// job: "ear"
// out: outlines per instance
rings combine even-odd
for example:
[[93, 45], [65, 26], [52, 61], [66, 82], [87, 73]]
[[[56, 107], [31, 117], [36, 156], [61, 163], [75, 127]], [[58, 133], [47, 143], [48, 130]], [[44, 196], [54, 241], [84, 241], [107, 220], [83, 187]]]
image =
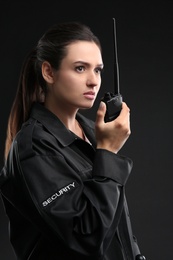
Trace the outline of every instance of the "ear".
[[52, 67], [49, 62], [45, 61], [44, 61], [42, 65], [42, 75], [44, 79], [47, 83], [52, 83], [54, 82], [53, 71]]

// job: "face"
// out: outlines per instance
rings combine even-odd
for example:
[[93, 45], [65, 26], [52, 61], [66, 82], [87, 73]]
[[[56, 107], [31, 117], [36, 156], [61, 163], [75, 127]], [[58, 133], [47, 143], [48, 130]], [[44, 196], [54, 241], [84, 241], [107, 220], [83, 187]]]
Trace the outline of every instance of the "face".
[[101, 53], [99, 48], [96, 44], [92, 42], [82, 41], [77, 41], [67, 46], [67, 54], [63, 60], [62, 60], [60, 68], [56, 71], [53, 72], [53, 82], [50, 86], [48, 97], [52, 102], [58, 106], [64, 106], [65, 109], [84, 109], [92, 107], [97, 95], [100, 88], [101, 82], [101, 72], [103, 67], [103, 63]]

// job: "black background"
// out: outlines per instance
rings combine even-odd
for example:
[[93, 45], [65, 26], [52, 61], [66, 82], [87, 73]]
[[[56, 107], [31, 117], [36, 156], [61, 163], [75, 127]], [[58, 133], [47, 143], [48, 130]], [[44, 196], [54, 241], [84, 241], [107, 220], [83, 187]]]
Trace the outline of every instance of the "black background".
[[[126, 192], [130, 209], [134, 232], [137, 237], [141, 250], [148, 260], [162, 260], [173, 259], [173, 227], [172, 223], [173, 215], [172, 205], [173, 187], [173, 163], [171, 150], [173, 129], [172, 118], [172, 111], [173, 61], [173, 1], [142, 1], [136, 2], [126, 1], [68, 1], [40, 1], [11, 1], [1, 1], [0, 16], [0, 60], [1, 64], [0, 73], [0, 122], [1, 127], [0, 134], [0, 166], [3, 167], [3, 154], [7, 123], [9, 113], [16, 90], [21, 65], [27, 53], [36, 43], [40, 37], [49, 26], [60, 21], [80, 21], [90, 26], [92, 30], [101, 40], [103, 49], [103, 58], [105, 66], [101, 89], [97, 100], [92, 110], [84, 112], [89, 117], [95, 120], [95, 114], [100, 99], [105, 91], [113, 91], [113, 57], [112, 34], [112, 17], [116, 17], [119, 66], [120, 70], [120, 85], [123, 98], [131, 109], [131, 126], [132, 134], [120, 153], [133, 158], [134, 167], [126, 188]], [[0, 199], [0, 260], [11, 260], [15, 259], [8, 237], [8, 220], [5, 215], [2, 204]]]

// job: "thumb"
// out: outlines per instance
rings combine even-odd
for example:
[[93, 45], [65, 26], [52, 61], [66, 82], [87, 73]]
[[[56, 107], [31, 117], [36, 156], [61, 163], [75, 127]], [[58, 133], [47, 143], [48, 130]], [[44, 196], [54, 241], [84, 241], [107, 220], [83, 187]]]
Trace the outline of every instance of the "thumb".
[[104, 121], [104, 119], [106, 111], [106, 104], [102, 101], [101, 100], [99, 107], [97, 111], [96, 122], [96, 124], [98, 124]]

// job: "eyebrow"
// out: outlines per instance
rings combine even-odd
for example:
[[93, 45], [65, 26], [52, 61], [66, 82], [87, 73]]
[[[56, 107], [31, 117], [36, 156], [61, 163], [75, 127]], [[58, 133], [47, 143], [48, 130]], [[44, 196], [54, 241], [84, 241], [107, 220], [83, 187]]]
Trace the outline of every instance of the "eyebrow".
[[[88, 66], [90, 66], [90, 63], [82, 61], [79, 60], [79, 61], [74, 62], [74, 64], [80, 63], [81, 64]], [[95, 66], [102, 67], [103, 69], [104, 65], [105, 64], [100, 63], [102, 64], [98, 64]]]

